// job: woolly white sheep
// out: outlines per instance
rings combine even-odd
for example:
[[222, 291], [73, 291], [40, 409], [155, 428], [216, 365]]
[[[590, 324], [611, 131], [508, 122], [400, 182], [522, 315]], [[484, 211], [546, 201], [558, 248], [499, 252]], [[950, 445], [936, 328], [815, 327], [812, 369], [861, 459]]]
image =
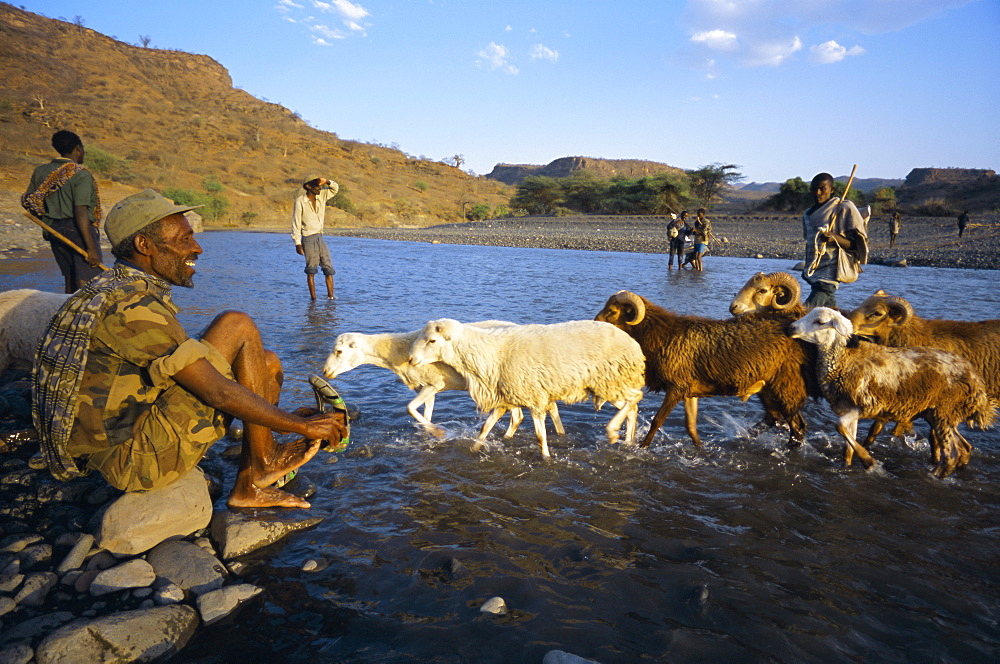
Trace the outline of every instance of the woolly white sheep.
[[856, 440], [858, 418], [878, 418], [908, 422], [917, 416], [922, 418], [931, 426], [931, 442], [936, 464], [933, 474], [944, 478], [957, 467], [968, 464], [972, 447], [956, 429], [964, 419], [982, 429], [992, 422], [995, 410], [988, 397], [981, 377], [967, 360], [950, 352], [928, 347], [890, 348], [852, 339], [854, 329], [849, 319], [833, 309], [818, 307], [791, 325], [792, 336], [818, 346], [817, 374], [824, 396], [839, 419], [836, 429], [846, 441], [844, 459], [848, 467], [856, 452], [868, 468], [876, 461]]
[[[467, 381], [453, 368], [440, 362], [417, 366], [409, 364], [409, 348], [423, 330], [416, 330], [411, 332], [374, 334], [345, 333], [338, 336], [333, 348], [324, 365], [324, 375], [332, 379], [361, 365], [369, 364], [391, 370], [410, 389], [417, 391], [417, 396], [407, 404], [407, 410], [413, 418], [439, 436], [444, 432], [432, 423], [432, 417], [436, 394], [446, 390], [467, 391]], [[511, 438], [523, 420], [521, 408], [512, 408], [509, 427], [503, 437]], [[560, 435], [564, 433], [557, 406], [553, 404], [549, 412], [556, 430]], [[515, 325], [507, 321], [478, 321], [469, 325], [480, 327], [503, 327]], [[423, 414], [418, 410], [422, 404]], [[504, 414], [501, 410], [497, 419]]]
[[633, 443], [639, 402], [642, 397], [644, 358], [639, 345], [627, 335], [609, 324], [595, 321], [575, 321], [546, 325], [526, 325], [485, 329], [470, 326], [451, 319], [440, 319], [428, 323], [411, 348], [410, 361], [415, 367], [438, 361], [450, 365], [466, 378], [470, 395], [481, 411], [492, 411], [480, 435], [481, 440], [496, 421], [498, 409], [527, 408], [531, 414], [543, 458], [550, 458], [544, 423], [545, 414], [557, 400], [572, 404], [592, 397], [597, 409], [607, 401], [619, 408], [606, 427], [609, 444], [617, 443], [622, 422], [626, 422], [626, 442]]
[[24, 365], [30, 367], [33, 363], [38, 344], [43, 336], [51, 319], [66, 301], [69, 295], [28, 289], [19, 289], [0, 293], [0, 373], [11, 366]]

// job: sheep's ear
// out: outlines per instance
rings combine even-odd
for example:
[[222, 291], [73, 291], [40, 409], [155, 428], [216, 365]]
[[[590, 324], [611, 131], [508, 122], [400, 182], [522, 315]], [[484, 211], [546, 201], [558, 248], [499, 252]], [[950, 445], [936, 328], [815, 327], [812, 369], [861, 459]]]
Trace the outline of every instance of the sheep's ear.
[[852, 335], [854, 331], [852, 323], [843, 315], [838, 313], [833, 317], [834, 329], [840, 334], [846, 337], [848, 337]]

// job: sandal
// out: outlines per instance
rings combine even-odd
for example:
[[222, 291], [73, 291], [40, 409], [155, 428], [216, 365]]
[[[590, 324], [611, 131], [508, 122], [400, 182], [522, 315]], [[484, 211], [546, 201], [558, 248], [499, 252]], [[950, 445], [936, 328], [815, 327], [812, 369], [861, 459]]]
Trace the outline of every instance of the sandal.
[[347, 435], [336, 443], [328, 440], [324, 441], [323, 451], [330, 452], [342, 452], [347, 448], [350, 442], [350, 417], [346, 406], [342, 398], [326, 380], [314, 374], [309, 377], [310, 385], [314, 391], [319, 412], [324, 413], [330, 411], [343, 413]]

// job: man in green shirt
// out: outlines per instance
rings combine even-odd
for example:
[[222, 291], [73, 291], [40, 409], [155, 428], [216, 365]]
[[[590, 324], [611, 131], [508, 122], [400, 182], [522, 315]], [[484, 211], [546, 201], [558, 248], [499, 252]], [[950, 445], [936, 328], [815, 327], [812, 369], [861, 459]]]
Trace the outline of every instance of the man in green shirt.
[[101, 272], [102, 259], [99, 239], [100, 207], [97, 185], [91, 173], [82, 166], [85, 152], [80, 136], [72, 132], [61, 129], [52, 136], [52, 146], [61, 156], [37, 167], [32, 175], [25, 197], [40, 191], [44, 198], [44, 212], [41, 216], [45, 223], [87, 252], [85, 258], [56, 237], [44, 233], [49, 241], [56, 261], [64, 277], [66, 293], [73, 293]]

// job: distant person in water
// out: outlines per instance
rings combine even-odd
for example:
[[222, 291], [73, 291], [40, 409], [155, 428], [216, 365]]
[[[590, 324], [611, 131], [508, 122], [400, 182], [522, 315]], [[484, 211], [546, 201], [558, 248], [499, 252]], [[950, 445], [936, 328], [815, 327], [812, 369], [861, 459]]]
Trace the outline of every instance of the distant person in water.
[[958, 217], [958, 227], [959, 237], [962, 237], [965, 229], [969, 221], [969, 217], [968, 210], [964, 210]]
[[[149, 189], [121, 200], [110, 210], [104, 229], [119, 261], [70, 297], [51, 322], [37, 352], [33, 382], [33, 418], [46, 462], [53, 476], [64, 482], [96, 469], [114, 487], [126, 491], [146, 491], [170, 486], [193, 469], [214, 442], [225, 435], [229, 418], [239, 418], [244, 423], [244, 440], [235, 485], [227, 501], [230, 507], [310, 507], [304, 499], [274, 487], [315, 455], [323, 439], [339, 440], [347, 434], [343, 413], [286, 412], [277, 407], [283, 372], [277, 356], [263, 347], [259, 330], [249, 315], [231, 310], [219, 314], [198, 338], [189, 337], [178, 319], [171, 286], [193, 287], [194, 264], [202, 251], [183, 213], [197, 206], [179, 206]], [[282, 444], [275, 441], [273, 431], [303, 435], [303, 439]]]
[[890, 239], [889, 248], [893, 247], [897, 236], [900, 230], [901, 222], [899, 212], [894, 212], [889, 222], [889, 231]]
[[684, 250], [688, 235], [691, 231], [688, 221], [688, 212], [683, 210], [678, 218], [673, 218], [668, 225], [669, 253], [668, 256], [668, 271], [673, 269], [674, 256], [676, 256], [676, 260], [679, 270], [684, 256]]
[[803, 213], [803, 232], [806, 249], [802, 276], [811, 287], [811, 292], [805, 303], [807, 307], [837, 307], [835, 294], [840, 284], [852, 279], [841, 272], [838, 247], [847, 251], [857, 263], [867, 262], [868, 247], [864, 220], [854, 203], [834, 196], [834, 178], [828, 173], [819, 173], [813, 179], [809, 187], [815, 203]]
[[693, 261], [694, 268], [699, 271], [703, 271], [703, 257], [708, 250], [708, 245], [712, 237], [712, 229], [710, 220], [706, 218], [706, 212], [705, 208], [699, 208], [696, 214], [696, 218], [693, 224], [694, 244], [695, 255]]
[[338, 193], [339, 185], [330, 179], [314, 176], [305, 178], [302, 186], [303, 190], [295, 199], [292, 218], [292, 237], [298, 254], [305, 256], [306, 262], [305, 272], [310, 296], [312, 300], [316, 299], [315, 275], [320, 268], [324, 272], [328, 299], [335, 299], [333, 274], [335, 274], [327, 244], [323, 235], [326, 203]]
[[49, 241], [55, 259], [64, 278], [64, 293], [72, 293], [102, 272], [102, 259], [99, 235], [101, 212], [98, 188], [93, 175], [83, 166], [85, 151], [81, 138], [71, 131], [61, 130], [52, 135], [51, 144], [60, 157], [35, 168], [27, 190], [22, 197], [22, 205], [56, 231], [86, 252], [86, 258], [47, 231], [42, 236]]

